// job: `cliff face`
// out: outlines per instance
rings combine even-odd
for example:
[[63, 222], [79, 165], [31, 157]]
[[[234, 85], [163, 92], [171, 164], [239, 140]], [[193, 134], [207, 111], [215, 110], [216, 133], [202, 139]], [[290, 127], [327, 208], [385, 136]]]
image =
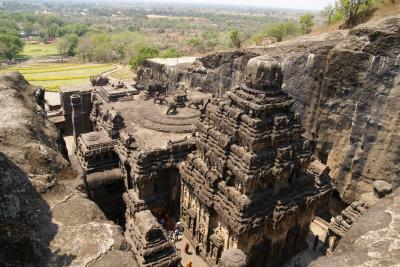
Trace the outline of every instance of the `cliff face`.
[[317, 149], [320, 157], [331, 169], [331, 174], [343, 199], [349, 203], [364, 193], [372, 191], [373, 180], [382, 179], [398, 187], [400, 181], [400, 155], [399, 128], [400, 118], [399, 114], [400, 78], [400, 17], [392, 17], [373, 23], [360, 26], [348, 32], [338, 32], [337, 44], [328, 39], [315, 47], [309, 46], [302, 51], [290, 52], [292, 44], [295, 48], [301, 48], [303, 43], [295, 41], [285, 44], [287, 53], [274, 46], [271, 54], [282, 57], [284, 62], [286, 90], [293, 94], [297, 101], [296, 106], [303, 114], [303, 119], [307, 134], [317, 140]]
[[204, 91], [213, 93], [217, 96], [221, 96], [224, 92], [235, 84], [241, 81], [247, 62], [252, 58], [260, 55], [259, 53], [242, 50], [244, 51], [221, 52], [204, 57], [193, 63], [179, 63], [179, 61], [175, 64], [166, 64], [160, 63], [154, 60], [147, 60], [144, 64], [138, 71], [138, 82], [145, 86], [149, 81], [154, 80], [162, 82], [166, 84], [169, 90], [174, 90], [182, 82], [191, 88], [200, 88]]
[[14, 73], [0, 77], [0, 236], [0, 266], [84, 266], [97, 263], [110, 264], [114, 263], [118, 266], [135, 266], [133, 255], [129, 252], [120, 227], [107, 220], [102, 211], [79, 190], [82, 186], [82, 181], [70, 168], [68, 163], [58, 151], [58, 133], [54, 126], [35, 112], [34, 94], [34, 88], [28, 84], [20, 74]]
[[[195, 64], [178, 67], [147, 66], [151, 71], [151, 78], [158, 79], [159, 69], [169, 70], [164, 73], [179, 73], [180, 79], [193, 89], [200, 86], [205, 90], [213, 92], [218, 96], [224, 93], [235, 83], [242, 78], [244, 68], [250, 58], [261, 52], [269, 56], [275, 57], [283, 62], [284, 80], [284, 89], [293, 95], [296, 101], [294, 107], [302, 113], [304, 125], [307, 131], [306, 136], [317, 140], [317, 149], [320, 159], [331, 168], [331, 173], [338, 190], [345, 201], [349, 203], [358, 198], [364, 193], [372, 191], [373, 180], [383, 179], [397, 187], [400, 182], [400, 167], [399, 116], [400, 74], [400, 17], [390, 17], [376, 22], [362, 25], [350, 31], [339, 31], [316, 36], [306, 36], [268, 46], [262, 51], [255, 52], [245, 51], [217, 54], [202, 58]], [[173, 76], [161, 75], [164, 80]]]
[[345, 237], [341, 240], [332, 257], [322, 257], [311, 263], [311, 267], [325, 267], [348, 266], [398, 266], [400, 255], [400, 247], [399, 243], [400, 237], [400, 218], [399, 214], [400, 204], [400, 189], [385, 198], [380, 200], [377, 204], [372, 207], [352, 225]]

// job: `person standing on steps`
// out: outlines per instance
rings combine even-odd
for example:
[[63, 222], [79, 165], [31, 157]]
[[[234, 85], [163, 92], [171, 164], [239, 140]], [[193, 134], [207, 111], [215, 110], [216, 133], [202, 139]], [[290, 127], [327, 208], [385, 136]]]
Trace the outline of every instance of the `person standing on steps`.
[[189, 254], [189, 245], [190, 244], [186, 243], [184, 250], [186, 254]]

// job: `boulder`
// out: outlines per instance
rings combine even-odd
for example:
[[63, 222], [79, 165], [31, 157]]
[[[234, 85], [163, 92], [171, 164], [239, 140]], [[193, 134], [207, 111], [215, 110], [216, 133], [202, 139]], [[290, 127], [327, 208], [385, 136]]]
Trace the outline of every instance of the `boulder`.
[[389, 183], [383, 180], [378, 180], [373, 183], [374, 192], [379, 196], [377, 197], [383, 197], [392, 192], [393, 188], [393, 186]]

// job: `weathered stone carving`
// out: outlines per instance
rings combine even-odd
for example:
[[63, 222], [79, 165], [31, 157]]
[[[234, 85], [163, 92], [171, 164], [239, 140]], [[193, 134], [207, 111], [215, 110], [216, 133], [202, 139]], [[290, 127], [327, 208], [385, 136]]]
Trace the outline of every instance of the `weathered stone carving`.
[[327, 237], [326, 241], [325, 241], [327, 249], [327, 255], [331, 255], [337, 246], [339, 241], [345, 236], [351, 227], [354, 222], [367, 211], [368, 207], [365, 202], [359, 201], [355, 201], [342, 211], [340, 215], [337, 216], [331, 220]]
[[280, 63], [272, 59], [264, 61], [249, 60], [246, 73], [247, 77], [242, 84], [233, 88], [220, 100], [208, 102], [204, 107], [200, 119], [196, 125], [197, 129], [196, 151], [188, 156], [187, 160], [179, 165], [182, 178], [181, 201], [181, 219], [185, 225], [185, 234], [196, 244], [205, 249], [200, 254], [212, 265], [219, 263], [222, 254], [229, 249], [241, 249], [248, 257], [250, 266], [279, 266], [289, 255], [294, 254], [305, 246], [305, 241], [314, 212], [318, 204], [330, 198], [331, 186], [326, 166], [318, 162], [312, 162], [313, 144], [301, 136], [304, 131], [298, 116], [289, 110], [294, 100], [282, 90], [282, 73]]
[[246, 267], [247, 265], [247, 257], [241, 250], [237, 249], [229, 249], [224, 251], [221, 257], [220, 265], [218, 266], [225, 267]]
[[172, 266], [177, 266], [181, 259], [178, 255], [174, 247], [168, 239], [166, 234], [156, 219], [149, 210], [138, 212], [133, 217], [129, 217], [127, 221], [127, 230], [125, 234], [127, 241], [131, 244], [137, 260], [139, 262], [139, 266]]
[[153, 102], [156, 103], [158, 102], [158, 104], [161, 104], [169, 102], [167, 101], [165, 95], [161, 94], [158, 91], [155, 95]]
[[96, 75], [98, 76], [92, 76], [90, 77], [90, 81], [92, 86], [107, 86], [105, 85], [109, 84], [109, 78], [102, 76]]
[[189, 107], [193, 107], [197, 109], [201, 109], [204, 105], [204, 99], [197, 99], [192, 101], [191, 101], [188, 106]]
[[168, 103], [168, 108], [166, 112], [166, 115], [169, 115], [172, 110], [172, 114], [176, 114], [177, 112], [178, 105], [176, 101], [173, 101]]

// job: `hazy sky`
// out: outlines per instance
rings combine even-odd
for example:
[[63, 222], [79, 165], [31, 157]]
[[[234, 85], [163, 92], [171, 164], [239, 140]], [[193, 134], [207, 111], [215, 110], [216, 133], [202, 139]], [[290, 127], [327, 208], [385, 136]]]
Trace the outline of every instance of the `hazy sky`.
[[195, 3], [218, 4], [225, 4], [253, 6], [261, 6], [279, 8], [304, 9], [315, 10], [320, 10], [324, 8], [327, 4], [336, 2], [333, 0], [246, 0], [187, 0], [175, 0], [171, 1], [167, 0], [153, 0], [159, 2], [163, 2], [167, 3], [170, 2], [191, 3]]

